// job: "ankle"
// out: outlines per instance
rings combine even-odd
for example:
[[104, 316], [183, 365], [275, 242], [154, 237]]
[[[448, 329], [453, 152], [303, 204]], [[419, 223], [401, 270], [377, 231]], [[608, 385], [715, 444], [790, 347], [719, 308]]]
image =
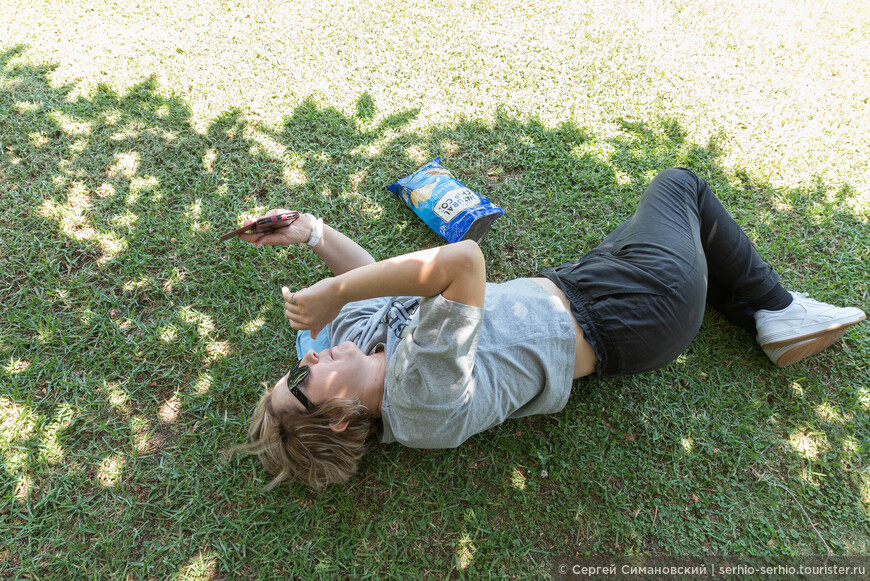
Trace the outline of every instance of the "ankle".
[[757, 310], [762, 310], [774, 312], [781, 311], [791, 306], [794, 299], [792, 294], [785, 290], [780, 284], [776, 284], [774, 288], [769, 291], [761, 297], [751, 302], [752, 306]]

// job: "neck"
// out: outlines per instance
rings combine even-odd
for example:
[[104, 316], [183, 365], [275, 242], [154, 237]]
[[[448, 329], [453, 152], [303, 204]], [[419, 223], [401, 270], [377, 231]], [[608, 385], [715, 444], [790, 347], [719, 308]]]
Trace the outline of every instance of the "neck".
[[372, 361], [372, 371], [368, 375], [368, 379], [364, 384], [359, 396], [360, 402], [367, 407], [376, 418], [380, 418], [381, 414], [381, 407], [383, 399], [386, 368], [386, 354], [382, 351], [378, 351], [370, 356]]

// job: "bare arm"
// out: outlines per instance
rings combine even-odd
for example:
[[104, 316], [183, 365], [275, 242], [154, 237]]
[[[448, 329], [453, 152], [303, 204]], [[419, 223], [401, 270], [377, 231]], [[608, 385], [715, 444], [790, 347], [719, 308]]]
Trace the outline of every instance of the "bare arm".
[[360, 267], [338, 276], [322, 280], [310, 287], [293, 292], [286, 288], [282, 289], [285, 302], [285, 314], [294, 329], [307, 329], [312, 331], [312, 337], [316, 337], [326, 324], [333, 320], [343, 306], [349, 302], [377, 297], [401, 295], [432, 296], [441, 294], [445, 299], [483, 308], [485, 289], [485, 260], [477, 244], [471, 240], [448, 245], [404, 255]]
[[[312, 249], [317, 256], [321, 258], [335, 275], [340, 275], [361, 266], [374, 263], [374, 258], [365, 250], [351, 239], [328, 225], [324, 225], [322, 238]], [[310, 238], [313, 225], [307, 216], [301, 215], [295, 222], [286, 228], [282, 228], [267, 234], [241, 234], [239, 238], [254, 244], [258, 248], [264, 245], [282, 245], [305, 244]], [[266, 216], [286, 212], [282, 209], [274, 209], [267, 212]]]
[[312, 249], [316, 255], [320, 257], [335, 275], [340, 275], [365, 265], [375, 263], [374, 258], [357, 243], [340, 232], [325, 224], [324, 224], [322, 238]]

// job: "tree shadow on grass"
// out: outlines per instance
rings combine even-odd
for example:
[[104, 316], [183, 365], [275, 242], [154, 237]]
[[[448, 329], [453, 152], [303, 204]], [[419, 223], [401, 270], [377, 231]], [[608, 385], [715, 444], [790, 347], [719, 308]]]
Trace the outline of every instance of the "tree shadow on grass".
[[[352, 116], [309, 99], [293, 109], [278, 128], [262, 127], [230, 110], [197, 131], [188, 107], [147, 80], [120, 94], [100, 85], [90, 96], [71, 98], [74, 87], [53, 87], [50, 67], [15, 64], [23, 47], [0, 53], [0, 178], [2, 275], [0, 311], [8, 322], [0, 336], [0, 407], [3, 417], [0, 525], [8, 528], [6, 572], [41, 574], [63, 561], [75, 569], [110, 572], [137, 560], [164, 577], [205, 555], [216, 560], [215, 574], [286, 574], [314, 569], [327, 553], [343, 575], [381, 566], [357, 555], [370, 527], [408, 539], [401, 548], [374, 538], [398, 569], [447, 571], [462, 550], [471, 574], [477, 566], [509, 572], [537, 570], [532, 551], [554, 558], [588, 553], [653, 554], [813, 553], [819, 550], [786, 493], [766, 482], [771, 478], [794, 492], [840, 554], [867, 548], [867, 397], [867, 331], [853, 330], [841, 344], [794, 370], [774, 370], [744, 331], [732, 328], [713, 311], [688, 353], [663, 370], [631, 379], [579, 381], [564, 413], [510, 422], [476, 437], [458, 450], [432, 452], [376, 446], [356, 479], [315, 498], [294, 485], [265, 497], [255, 491], [266, 479], [251, 460], [219, 461], [219, 450], [242, 439], [242, 424], [261, 389], [292, 361], [292, 335], [281, 317], [279, 287], [302, 287], [327, 274], [323, 266], [299, 249], [255, 250], [242, 242], [218, 243], [218, 234], [271, 207], [297, 207], [321, 216], [382, 258], [442, 242], [384, 188], [436, 155], [471, 188], [507, 210], [482, 243], [493, 281], [525, 276], [581, 255], [630, 215], [646, 183], [662, 168], [688, 166], [706, 179], [754, 240], [793, 286], [834, 302], [860, 304], [868, 294], [862, 267], [870, 247], [867, 224], [851, 209], [848, 187], [832, 193], [820, 182], [786, 192], [720, 167], [717, 143], [692, 144], [676, 120], [621, 121], [614, 136], [602, 137], [569, 121], [555, 127], [497, 112], [493, 119], [416, 129], [414, 109], [379, 117], [374, 99], [363, 93]], [[231, 547], [241, 542], [256, 556], [241, 562]], [[246, 532], [251, 522], [272, 523], [259, 533]], [[52, 526], [36, 517], [52, 513]]]

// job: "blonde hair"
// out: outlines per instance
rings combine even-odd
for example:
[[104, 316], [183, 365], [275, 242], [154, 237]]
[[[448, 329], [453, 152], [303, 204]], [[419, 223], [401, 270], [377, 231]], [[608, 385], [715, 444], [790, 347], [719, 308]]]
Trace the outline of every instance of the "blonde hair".
[[[369, 437], [374, 433], [376, 420], [366, 407], [361, 404], [358, 399], [334, 398], [318, 406], [313, 412], [276, 414], [272, 406], [271, 390], [267, 390], [260, 398], [249, 424], [247, 444], [234, 447], [229, 451], [257, 455], [264, 468], [275, 477], [264, 488], [269, 491], [285, 480], [297, 481], [317, 491], [330, 484], [346, 482], [357, 470], [359, 462], [367, 450]], [[346, 421], [350, 422], [344, 431], [334, 432], [330, 427]]]

